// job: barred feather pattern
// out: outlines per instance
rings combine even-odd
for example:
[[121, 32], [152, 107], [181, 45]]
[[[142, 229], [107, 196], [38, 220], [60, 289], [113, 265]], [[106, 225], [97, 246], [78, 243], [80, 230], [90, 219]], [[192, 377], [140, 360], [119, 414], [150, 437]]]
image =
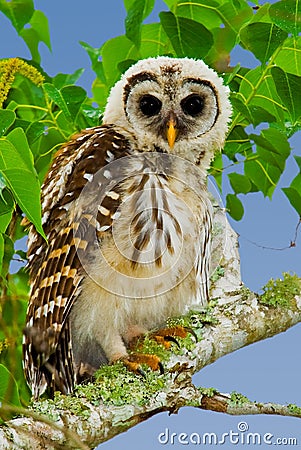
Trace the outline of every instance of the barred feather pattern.
[[[93, 371], [101, 364], [126, 355], [125, 345], [135, 325], [143, 332], [160, 324], [169, 316], [182, 314], [191, 303], [203, 304], [207, 301], [210, 247], [211, 209], [204, 182], [192, 177], [191, 184], [199, 184], [198, 193], [188, 192], [179, 183], [185, 167], [175, 165], [167, 158], [161, 167], [154, 153], [141, 153], [137, 147], [134, 136], [119, 127], [105, 125], [83, 131], [76, 136], [57, 153], [42, 188], [42, 218], [47, 242], [31, 227], [29, 237], [28, 255], [31, 289], [23, 346], [25, 375], [36, 399], [49, 387], [52, 394], [56, 389], [66, 394], [73, 392], [75, 383], [82, 380], [86, 367], [93, 366]], [[131, 158], [124, 162], [123, 157]]]
[[[25, 376], [36, 399], [50, 386], [51, 391], [59, 390], [66, 394], [72, 392], [75, 378], [68, 316], [74, 302], [79, 294], [83, 277], [80, 260], [81, 253], [88, 251], [89, 241], [76, 237], [77, 230], [84, 226], [91, 231], [95, 229], [95, 219], [88, 215], [76, 219], [74, 213], [75, 201], [88, 181], [88, 175], [94, 173], [109, 162], [113, 158], [128, 155], [129, 146], [125, 137], [108, 125], [85, 130], [74, 138], [57, 153], [42, 187], [42, 221], [47, 239], [47, 243], [31, 225], [28, 242], [28, 261], [31, 288], [23, 346]], [[99, 147], [103, 151], [96, 151]], [[85, 233], [86, 240], [89, 234]]]

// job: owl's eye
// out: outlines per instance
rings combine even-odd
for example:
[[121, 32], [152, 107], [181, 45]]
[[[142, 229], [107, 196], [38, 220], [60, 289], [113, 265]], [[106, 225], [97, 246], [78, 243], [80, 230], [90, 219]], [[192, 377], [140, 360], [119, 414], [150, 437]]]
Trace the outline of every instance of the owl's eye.
[[202, 97], [196, 94], [192, 94], [187, 97], [181, 101], [181, 106], [184, 113], [186, 114], [194, 117], [201, 113], [204, 107], [204, 101]]
[[145, 115], [150, 117], [151, 116], [157, 115], [160, 111], [162, 106], [162, 102], [157, 98], [155, 96], [149, 95], [144, 95], [140, 100], [139, 104], [141, 112]]

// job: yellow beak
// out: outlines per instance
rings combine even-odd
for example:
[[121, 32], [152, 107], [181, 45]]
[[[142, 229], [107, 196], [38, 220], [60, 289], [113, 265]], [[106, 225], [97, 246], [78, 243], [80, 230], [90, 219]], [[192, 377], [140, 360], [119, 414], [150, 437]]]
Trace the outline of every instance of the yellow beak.
[[168, 123], [167, 132], [167, 140], [170, 148], [172, 149], [174, 146], [175, 141], [178, 133], [178, 131], [175, 127], [175, 121], [174, 119], [170, 119]]

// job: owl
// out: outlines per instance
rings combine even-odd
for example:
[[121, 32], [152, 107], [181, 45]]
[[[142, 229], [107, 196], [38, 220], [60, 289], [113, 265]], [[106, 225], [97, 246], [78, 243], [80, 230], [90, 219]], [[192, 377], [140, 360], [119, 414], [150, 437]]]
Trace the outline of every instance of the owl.
[[28, 260], [31, 290], [24, 335], [23, 360], [26, 379], [36, 399], [48, 388], [67, 394], [72, 392], [75, 384], [90, 376], [102, 365], [121, 360], [131, 370], [138, 372], [144, 362], [154, 370], [161, 367], [158, 356], [129, 353], [130, 342], [151, 330], [157, 330], [157, 336], [176, 335], [175, 331], [161, 330], [167, 318], [182, 315], [195, 305], [206, 305], [209, 293], [210, 249], [212, 207], [206, 185], [206, 173], [215, 151], [223, 147], [231, 111], [227, 88], [220, 77], [202, 61], [185, 58], [158, 57], [141, 60], [127, 70], [111, 90], [101, 126], [86, 129], [76, 135], [57, 152], [42, 187], [42, 221], [47, 241], [31, 225], [28, 243]]

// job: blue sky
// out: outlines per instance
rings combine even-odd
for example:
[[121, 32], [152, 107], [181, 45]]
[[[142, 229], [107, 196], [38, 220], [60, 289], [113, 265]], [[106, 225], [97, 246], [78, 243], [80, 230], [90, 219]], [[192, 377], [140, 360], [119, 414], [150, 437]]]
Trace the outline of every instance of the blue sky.
[[[287, 332], [262, 342], [253, 345], [222, 358], [210, 366], [205, 368], [194, 377], [195, 384], [207, 387], [214, 387], [223, 392], [238, 391], [251, 399], [263, 402], [294, 403], [301, 405], [300, 375], [301, 367], [299, 344], [301, 333], [301, 328], [299, 324]], [[264, 249], [260, 246], [276, 248], [286, 247], [294, 237], [298, 216], [289, 205], [280, 188], [289, 185], [292, 178], [297, 172], [297, 167], [292, 157], [290, 157], [280, 183], [271, 202], [260, 194], [245, 195], [242, 200], [245, 208], [245, 215], [241, 222], [231, 221], [232, 226], [240, 235], [240, 246], [242, 277], [246, 285], [257, 292], [271, 277], [280, 277], [283, 271], [294, 271], [301, 277], [301, 237], [297, 241], [297, 247], [281, 251]], [[82, 66], [87, 70], [78, 83], [88, 91], [94, 76], [91, 70], [88, 56], [79, 43], [80, 39], [95, 47], [101, 46], [107, 39], [124, 33], [125, 11], [122, 0], [114, 0], [103, 2], [95, 0], [88, 0], [84, 2], [35, 0], [35, 7], [45, 13], [49, 21], [52, 43], [52, 54], [45, 46], [41, 45], [42, 67], [51, 75], [61, 72], [69, 73]], [[236, 431], [239, 422], [244, 421], [248, 423], [250, 432], [271, 433], [276, 437], [296, 437], [301, 444], [300, 422], [296, 419], [291, 418], [260, 416], [232, 417], [221, 414], [202, 411], [186, 407], [176, 415], [161, 414], [100, 446], [104, 450], [112, 450], [123, 448], [157, 450], [164, 448], [177, 449], [185, 447], [179, 443], [162, 445], [158, 441], [157, 436], [168, 427], [171, 433], [215, 432], [221, 435], [231, 430]], [[0, 58], [18, 56], [30, 59], [29, 53], [24, 43], [17, 35], [6, 18], [0, 14]], [[251, 67], [255, 60], [246, 52], [236, 48], [231, 60], [233, 65], [238, 62]], [[293, 153], [301, 155], [301, 138], [300, 133], [291, 139], [291, 145], [294, 149]], [[151, 18], [156, 21], [158, 12], [167, 8], [161, 0], [157, 0], [155, 10]], [[246, 448], [244, 446], [232, 445], [236, 448]], [[271, 448], [267, 444], [259, 448]], [[229, 187], [225, 184], [226, 192]]]

